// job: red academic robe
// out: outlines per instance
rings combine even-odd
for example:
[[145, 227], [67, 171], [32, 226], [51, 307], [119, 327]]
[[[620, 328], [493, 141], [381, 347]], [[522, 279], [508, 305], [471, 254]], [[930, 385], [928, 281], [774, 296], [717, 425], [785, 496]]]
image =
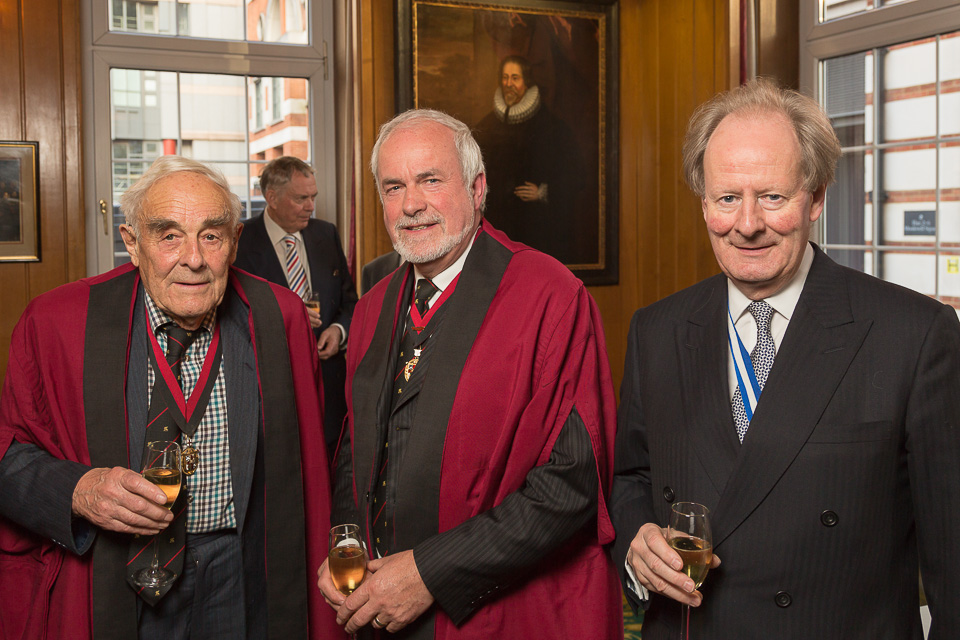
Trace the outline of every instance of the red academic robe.
[[[547, 462], [557, 438], [574, 406], [581, 417], [591, 440], [599, 482], [596, 530], [557, 550], [499, 597], [492, 597], [458, 627], [437, 605], [423, 615], [435, 615], [433, 631], [436, 640], [507, 638], [623, 638], [621, 592], [613, 565], [604, 546], [615, 537], [605, 501], [612, 481], [613, 444], [616, 426], [615, 401], [599, 311], [581, 282], [557, 261], [509, 239], [486, 222], [472, 248], [447, 310], [437, 352], [427, 369], [398, 487], [395, 525], [400, 548], [413, 548], [421, 540], [448, 530], [492, 508], [521, 487], [530, 469]], [[413, 277], [410, 269], [402, 269], [363, 296], [355, 311], [349, 344], [347, 393], [352, 451], [354, 500], [360, 513], [379, 445], [376, 441], [377, 398], [383, 391], [383, 371], [394, 372], [389, 356], [392, 334], [410, 302], [402, 294], [404, 277]]]
[[[126, 455], [123, 420], [88, 434], [86, 425], [97, 394], [113, 394], [122, 407], [126, 377], [124, 362], [128, 356], [130, 319], [137, 287], [133, 266], [127, 265], [102, 275], [64, 285], [31, 301], [14, 331], [0, 408], [0, 457], [13, 441], [36, 444], [57, 458], [88, 464], [97, 456], [97, 438], [107, 431], [117, 435], [108, 445]], [[285, 461], [302, 480], [302, 506], [281, 525], [304, 524], [298, 536], [305, 539], [306, 584], [290, 584], [289, 576], [277, 575], [276, 551], [283, 549], [283, 535], [270, 525], [271, 486], [264, 487], [267, 518], [265, 540], [268, 602], [276, 592], [273, 582], [282, 583], [282, 589], [307, 589], [309, 638], [344, 637], [315, 585], [315, 571], [325, 558], [329, 515], [329, 475], [323, 435], [318, 363], [312, 335], [302, 303], [285, 288], [252, 281], [248, 273], [232, 270], [230, 282], [248, 309], [250, 305], [241, 279], [263, 296], [275, 298], [280, 313], [255, 323], [255, 317], [265, 318], [258, 309], [249, 313], [250, 332], [258, 360], [258, 379], [262, 397], [277, 390], [261, 374], [263, 352], [257, 342], [272, 334], [287, 344], [293, 389], [280, 390], [300, 431], [270, 430], [271, 412], [268, 408], [261, 423], [263, 447], [300, 452], [299, 472]], [[5, 519], [0, 519], [0, 633], [3, 637], [84, 639], [94, 637], [93, 566], [100, 539], [91, 552], [79, 557]], [[101, 323], [102, 310], [89, 300], [96, 285], [111, 285], [126, 277], [117, 290], [126, 292], [113, 317], [128, 328], [125, 338], [120, 325], [117, 340], [126, 340], [126, 350], [120, 345], [117, 360], [98, 363], [87, 360], [88, 323]], [[129, 589], [130, 598], [108, 604], [118, 618], [128, 619], [136, 598]], [[268, 452], [265, 466], [269, 486], [272, 467]]]

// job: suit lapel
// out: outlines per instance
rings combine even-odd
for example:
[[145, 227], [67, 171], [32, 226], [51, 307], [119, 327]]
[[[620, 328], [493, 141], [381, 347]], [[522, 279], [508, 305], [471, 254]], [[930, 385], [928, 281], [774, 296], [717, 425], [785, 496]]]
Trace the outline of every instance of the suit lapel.
[[735, 466], [740, 447], [736, 434], [730, 407], [727, 365], [727, 335], [725, 317], [727, 307], [726, 277], [716, 276], [702, 305], [692, 313], [685, 324], [678, 326], [676, 344], [680, 366], [681, 396], [684, 418], [682, 428], [686, 429], [696, 455], [708, 475], [718, 494], [722, 493]]
[[818, 249], [812, 266], [741, 449], [741, 454], [718, 505], [713, 523], [715, 545], [719, 544], [758, 506], [787, 470], [810, 436], [872, 325], [872, 320], [854, 320], [846, 290], [847, 282], [844, 272]]

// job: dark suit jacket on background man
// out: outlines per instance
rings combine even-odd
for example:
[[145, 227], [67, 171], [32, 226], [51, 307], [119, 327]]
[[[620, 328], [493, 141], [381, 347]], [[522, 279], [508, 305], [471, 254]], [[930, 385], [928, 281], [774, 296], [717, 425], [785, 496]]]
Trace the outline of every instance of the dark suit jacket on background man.
[[[325, 328], [335, 323], [341, 324], [349, 335], [352, 316], [357, 296], [336, 227], [328, 222], [313, 218], [301, 232], [306, 249], [313, 291], [320, 294], [320, 312], [324, 325], [313, 332], [317, 335]], [[250, 272], [276, 284], [288, 286], [284, 266], [280, 263], [266, 230], [263, 218], [265, 213], [245, 222], [239, 245], [235, 266]], [[344, 354], [342, 350], [331, 358], [321, 361], [324, 393], [324, 424], [325, 438], [332, 453], [338, 439], [346, 409], [344, 394], [346, 367]]]

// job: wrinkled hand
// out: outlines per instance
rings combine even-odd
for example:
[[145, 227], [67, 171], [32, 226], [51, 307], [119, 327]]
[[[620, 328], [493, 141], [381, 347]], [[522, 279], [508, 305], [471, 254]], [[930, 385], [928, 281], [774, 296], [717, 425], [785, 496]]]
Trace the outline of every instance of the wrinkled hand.
[[539, 186], [536, 184], [528, 181], [515, 188], [514, 194], [522, 200], [526, 202], [532, 202], [540, 199], [540, 193]]
[[433, 604], [434, 599], [422, 581], [413, 556], [413, 552], [408, 550], [369, 562], [367, 577], [357, 590], [343, 601], [337, 612], [337, 624], [345, 624], [345, 631], [352, 633], [377, 619], [380, 624], [374, 624], [374, 628], [384, 628], [391, 633], [399, 631], [415, 620]]
[[[683, 564], [679, 554], [670, 547], [666, 539], [666, 529], [662, 529], [652, 522], [642, 526], [631, 543], [626, 557], [627, 561], [633, 569], [640, 584], [650, 591], [655, 592], [696, 608], [702, 601], [702, 594], [694, 589], [694, 581], [681, 571]], [[716, 569], [720, 564], [720, 559], [714, 554], [710, 569]]]
[[173, 519], [172, 513], [163, 506], [166, 502], [166, 496], [161, 490], [134, 471], [121, 467], [92, 469], [82, 476], [74, 490], [72, 500], [72, 512], [102, 529], [126, 533], [153, 535], [166, 528]]
[[339, 346], [342, 336], [339, 327], [331, 326], [324, 330], [319, 337], [317, 345], [319, 360], [325, 360], [335, 355], [339, 352]]
[[308, 306], [306, 309], [311, 328], [318, 328], [322, 326], [322, 322], [319, 311], [314, 310]]
[[334, 584], [328, 567], [329, 559], [323, 561], [323, 563], [317, 572], [318, 578], [317, 585], [327, 603], [336, 611], [343, 603], [347, 597], [338, 590]]

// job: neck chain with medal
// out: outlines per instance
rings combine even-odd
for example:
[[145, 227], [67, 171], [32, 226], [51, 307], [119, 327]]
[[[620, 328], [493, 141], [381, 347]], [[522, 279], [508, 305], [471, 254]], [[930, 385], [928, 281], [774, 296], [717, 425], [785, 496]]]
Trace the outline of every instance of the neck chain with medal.
[[181, 468], [184, 474], [190, 476], [197, 471], [200, 461], [200, 454], [197, 448], [193, 446], [191, 439], [203, 417], [219, 372], [222, 355], [222, 346], [220, 342], [220, 323], [217, 322], [199, 377], [195, 384], [189, 399], [185, 399], [182, 389], [171, 369], [153, 331], [147, 331], [151, 344], [150, 357], [157, 381], [163, 380], [162, 384], [155, 383], [153, 392], [162, 394], [163, 398], [186, 442], [181, 454]]
[[[442, 292], [438, 300], [429, 308], [425, 314], [421, 315], [413, 301], [415, 297], [415, 290], [411, 295], [410, 313], [411, 319], [411, 325], [410, 330], [415, 331], [418, 335], [427, 328], [431, 320], [443, 304], [452, 294], [456, 287], [460, 273], [453, 280]], [[426, 344], [425, 340], [418, 346], [414, 347], [413, 352], [413, 357], [406, 362], [403, 371], [404, 379], [408, 382], [419, 361]]]

